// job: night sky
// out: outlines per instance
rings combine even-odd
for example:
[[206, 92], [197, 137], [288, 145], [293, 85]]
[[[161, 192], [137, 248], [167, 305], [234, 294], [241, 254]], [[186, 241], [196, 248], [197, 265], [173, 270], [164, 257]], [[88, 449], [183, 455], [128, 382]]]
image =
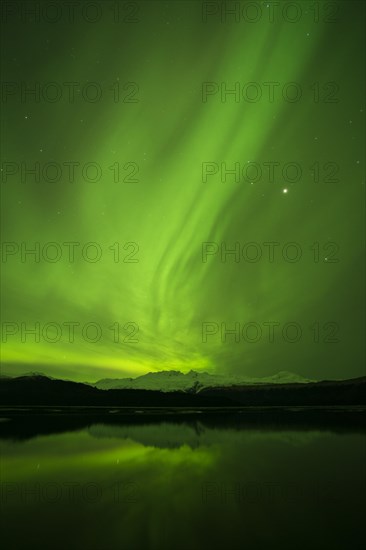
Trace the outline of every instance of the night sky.
[[[19, 6], [6, 16], [6, 2], [2, 2], [2, 162], [2, 328], [4, 373], [15, 374], [33, 371], [76, 380], [134, 376], [157, 370], [200, 371], [266, 377], [283, 370], [314, 379], [354, 377], [364, 375], [364, 121], [365, 97], [364, 2], [295, 2], [301, 12], [274, 10], [274, 2], [256, 2], [258, 21], [253, 10], [242, 11], [240, 19], [220, 13], [221, 4], [190, 1], [119, 3], [119, 15], [111, 9], [116, 3], [98, 2], [102, 16], [76, 9], [73, 22], [64, 7], [59, 21], [52, 11], [26, 16]], [[25, 332], [33, 327], [40, 335]]]

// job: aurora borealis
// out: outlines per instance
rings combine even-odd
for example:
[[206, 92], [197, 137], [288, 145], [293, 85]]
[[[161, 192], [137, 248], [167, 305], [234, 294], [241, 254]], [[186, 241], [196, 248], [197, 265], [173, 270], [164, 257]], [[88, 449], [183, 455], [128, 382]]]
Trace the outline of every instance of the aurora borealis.
[[[294, 2], [302, 12], [298, 21], [288, 21], [274, 2], [250, 2], [262, 14], [256, 22], [253, 11], [242, 11], [239, 20], [223, 15], [221, 2], [117, 2], [120, 11], [116, 21], [115, 2], [99, 2], [102, 16], [92, 24], [77, 9], [71, 22], [64, 2], [59, 21], [50, 22], [41, 11], [38, 18], [22, 13], [24, 2], [8, 12], [2, 3], [2, 360], [4, 373], [22, 373], [35, 370], [56, 377], [94, 381], [106, 377], [136, 376], [160, 369], [192, 370], [266, 377], [284, 369], [314, 379], [351, 378], [364, 374], [364, 2]], [[297, 19], [290, 5], [286, 18]], [[25, 331], [36, 327], [39, 337]]]

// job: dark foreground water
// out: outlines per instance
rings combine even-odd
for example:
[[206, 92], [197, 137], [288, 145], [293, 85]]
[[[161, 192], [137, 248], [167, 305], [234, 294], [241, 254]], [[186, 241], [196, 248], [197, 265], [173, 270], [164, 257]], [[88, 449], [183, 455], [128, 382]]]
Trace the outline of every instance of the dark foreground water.
[[107, 411], [90, 414], [83, 409], [71, 415], [59, 410], [37, 411], [2, 411], [0, 424], [1, 464], [1, 541], [3, 548], [74, 549], [199, 550], [220, 548], [235, 549], [359, 549], [365, 542], [365, 433], [361, 411], [329, 413], [294, 411], [248, 411], [204, 413], [191, 411], [162, 413]]

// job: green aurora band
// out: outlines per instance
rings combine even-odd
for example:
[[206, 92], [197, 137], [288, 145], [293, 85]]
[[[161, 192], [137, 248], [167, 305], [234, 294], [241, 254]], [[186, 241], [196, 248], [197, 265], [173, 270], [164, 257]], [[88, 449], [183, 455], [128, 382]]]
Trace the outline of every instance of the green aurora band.
[[[364, 3], [341, 1], [335, 21], [315, 21], [308, 2], [297, 2], [303, 11], [300, 21], [291, 23], [278, 16], [272, 24], [266, 15], [266, 2], [258, 3], [264, 12], [258, 23], [221, 21], [219, 13], [202, 21], [202, 2], [141, 2], [137, 14], [139, 21], [113, 23], [110, 13], [94, 24], [84, 21], [30, 24], [9, 17], [3, 36], [2, 82], [57, 83], [63, 89], [60, 101], [35, 101], [30, 94], [22, 102], [19, 89], [2, 103], [3, 173], [2, 355], [4, 372], [15, 374], [35, 370], [54, 376], [91, 381], [103, 377], [135, 376], [164, 369], [192, 370], [266, 377], [284, 369], [311, 378], [347, 378], [364, 374], [363, 321], [364, 167]], [[60, 181], [39, 180], [29, 174], [22, 183], [22, 165], [31, 168], [37, 163], [59, 163], [63, 168]], [[21, 242], [31, 250], [38, 241], [41, 251], [46, 243], [59, 243], [63, 256], [56, 262], [21, 255]], [[255, 242], [263, 254], [259, 261], [220, 255], [221, 242], [228, 248]], [[229, 94], [221, 101], [221, 82], [232, 90], [239, 81], [241, 93], [246, 83], [258, 82], [263, 96], [255, 102]], [[89, 82], [99, 82], [104, 93], [98, 102], [84, 101], [79, 90]], [[60, 339], [50, 324], [46, 335], [38, 342], [21, 327], [30, 328], [54, 323], [63, 328]], [[85, 243], [96, 242], [103, 254], [98, 262], [87, 261], [80, 253]], [[286, 101], [281, 93], [288, 82], [298, 82], [303, 94], [297, 102]], [[303, 255], [297, 262], [285, 261], [282, 254], [285, 244], [297, 242]], [[103, 177], [93, 182], [82, 176], [81, 167], [90, 162], [100, 165]], [[293, 344], [281, 334], [285, 323], [298, 323], [303, 333]], [[286, 163], [299, 163], [302, 177], [292, 184], [281, 170]], [[103, 334], [97, 342], [88, 342], [96, 333], [92, 326], [83, 339], [82, 326], [95, 322]], [[221, 162], [229, 169], [240, 163], [240, 182], [232, 173], [221, 179]], [[221, 322], [229, 329], [240, 323], [240, 341], [230, 334], [223, 340]], [[263, 333], [257, 338], [250, 328], [246, 339], [241, 331], [247, 323], [258, 323]], [[242, 178], [247, 163], [259, 163], [263, 176], [255, 182], [255, 166]], [[206, 242], [218, 243], [209, 256], [202, 262], [202, 244]], [[205, 100], [201, 96], [206, 82], [219, 84]], [[65, 242], [77, 242], [74, 261], [70, 261]], [[66, 82], [76, 82], [74, 103], [69, 101]], [[76, 162], [75, 177], [70, 179], [64, 162]], [[267, 242], [277, 242], [273, 261], [269, 261]], [[266, 168], [268, 162], [278, 163], [272, 182]], [[65, 323], [78, 323], [72, 343]], [[203, 178], [204, 162], [219, 172]], [[137, 342], [128, 342], [128, 334], [138, 325]], [[275, 82], [273, 102], [268, 100], [268, 82]], [[215, 333], [202, 340], [203, 322]], [[271, 343], [267, 323], [278, 323]], [[111, 166], [120, 163], [119, 182]], [[119, 243], [120, 259], [116, 262], [114, 243]], [[119, 343], [115, 339], [115, 322], [120, 326]], [[335, 162], [338, 166], [334, 181], [329, 181]], [[17, 243], [13, 255], [7, 243]], [[252, 259], [255, 248], [245, 249]], [[17, 173], [8, 171], [17, 162]], [[125, 262], [127, 255], [139, 262]], [[313, 172], [319, 167], [319, 182]]]

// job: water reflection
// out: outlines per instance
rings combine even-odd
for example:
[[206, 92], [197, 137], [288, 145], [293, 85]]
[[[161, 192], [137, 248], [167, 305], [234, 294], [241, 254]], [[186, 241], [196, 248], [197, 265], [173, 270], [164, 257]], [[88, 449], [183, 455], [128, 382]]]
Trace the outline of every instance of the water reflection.
[[0, 427], [2, 464], [1, 469], [2, 539], [8, 548], [41, 548], [136, 549], [275, 548], [306, 548], [339, 549], [358, 548], [364, 540], [363, 530], [365, 473], [365, 439], [360, 412], [349, 413], [355, 418], [338, 412], [338, 417], [319, 415], [306, 418], [298, 411], [297, 421], [291, 415], [272, 412], [240, 414], [206, 414], [136, 415], [104, 414], [88, 415], [82, 410], [79, 415], [8, 413], [3, 412]]

